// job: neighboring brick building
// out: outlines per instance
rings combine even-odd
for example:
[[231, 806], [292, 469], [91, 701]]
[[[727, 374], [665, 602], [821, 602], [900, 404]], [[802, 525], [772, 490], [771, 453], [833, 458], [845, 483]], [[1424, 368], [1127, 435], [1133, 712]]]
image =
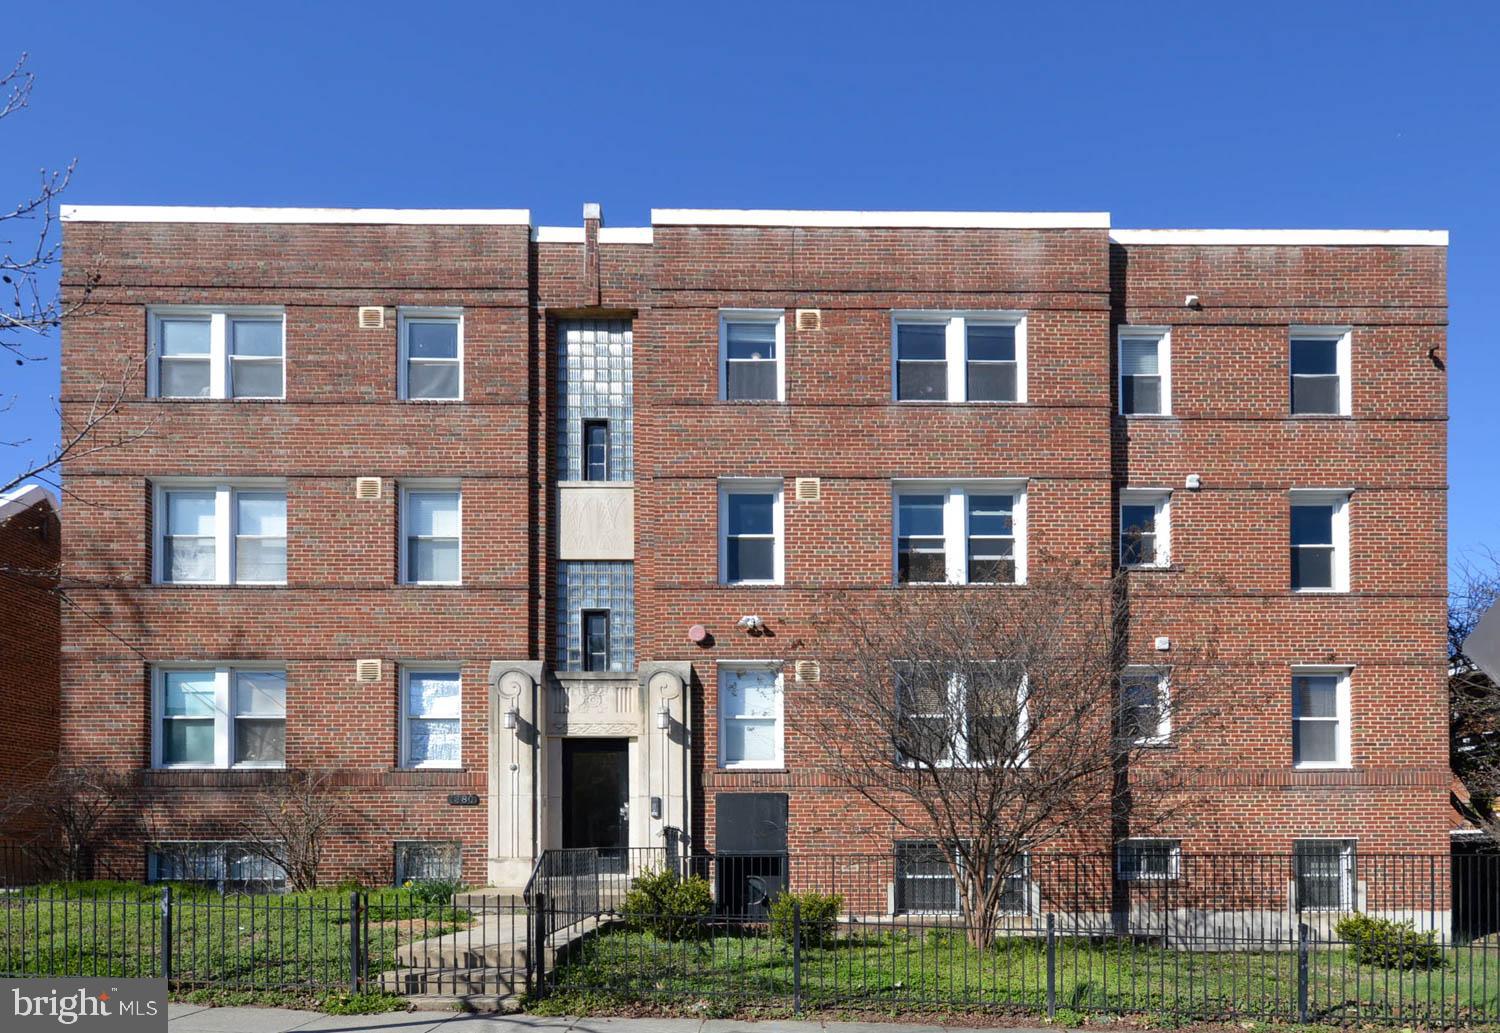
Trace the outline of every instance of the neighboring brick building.
[[[98, 275], [89, 306], [65, 332], [64, 406], [83, 405], [93, 383], [145, 358], [123, 421], [155, 424], [148, 438], [68, 464], [69, 490], [86, 503], [68, 523], [64, 560], [90, 616], [65, 615], [63, 743], [70, 760], [141, 771], [156, 841], [225, 842], [240, 795], [279, 765], [330, 770], [359, 816], [332, 849], [329, 872], [383, 880], [449, 864], [430, 844], [459, 843], [465, 879], [507, 885], [523, 882], [540, 845], [657, 845], [679, 828], [700, 848], [891, 851], [893, 827], [825, 778], [804, 717], [819, 705], [813, 662], [838, 654], [810, 618], [837, 592], [885, 588], [899, 578], [1024, 577], [1050, 554], [1106, 576], [1120, 557], [1120, 524], [1148, 534], [1130, 549], [1134, 641], [1220, 628], [1219, 652], [1257, 705], [1234, 711], [1223, 733], [1178, 745], [1193, 752], [1210, 817], [1181, 832], [1182, 850], [1288, 850], [1308, 839], [1371, 852], [1445, 851], [1449, 815], [1445, 700], [1446, 234], [1396, 231], [1110, 231], [1106, 214], [655, 211], [651, 229], [603, 229], [592, 205], [581, 228], [531, 227], [527, 211], [381, 211], [84, 207], [64, 211], [67, 291]], [[148, 873], [145, 843], [120, 845], [124, 865]], [[200, 860], [230, 873], [236, 857], [215, 845]], [[1108, 849], [1107, 835], [1080, 829], [1078, 848]], [[774, 635], [749, 635], [749, 615]]]
[[[59, 696], [60, 600], [56, 591], [61, 539], [56, 499], [48, 489], [29, 483], [0, 496], [0, 614], [0, 711], [5, 717], [5, 732], [0, 737], [0, 803], [11, 800], [18, 790], [45, 777], [57, 761], [59, 737], [58, 708]], [[27, 816], [18, 816], [0, 828], [0, 840], [29, 841], [45, 831]], [[0, 847], [0, 870], [22, 860], [14, 851]]]

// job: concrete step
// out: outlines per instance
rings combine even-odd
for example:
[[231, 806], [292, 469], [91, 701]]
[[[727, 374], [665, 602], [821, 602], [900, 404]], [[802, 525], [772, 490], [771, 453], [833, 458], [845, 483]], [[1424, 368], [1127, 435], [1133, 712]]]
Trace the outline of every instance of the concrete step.
[[525, 907], [522, 895], [524, 887], [503, 887], [481, 887], [464, 891], [455, 895], [454, 902], [456, 907], [495, 905], [513, 905], [519, 907]]
[[[530, 960], [524, 924], [513, 925], [508, 920], [490, 924], [480, 923], [471, 928], [401, 945], [395, 950], [395, 960], [398, 966], [409, 968], [450, 969], [493, 967], [525, 969]], [[560, 952], [598, 928], [600, 922], [592, 917], [552, 934], [547, 945], [546, 961], [549, 967], [556, 965]]]
[[448, 1012], [459, 1011], [463, 1012], [512, 1014], [521, 1011], [520, 995], [480, 994], [460, 995], [411, 995], [405, 999], [416, 1011]]
[[410, 996], [444, 997], [450, 1000], [475, 995], [487, 995], [501, 997], [518, 996], [526, 990], [526, 975], [524, 969], [516, 970], [505, 968], [455, 968], [451, 969], [398, 969], [381, 973], [379, 979], [379, 988], [387, 992]]

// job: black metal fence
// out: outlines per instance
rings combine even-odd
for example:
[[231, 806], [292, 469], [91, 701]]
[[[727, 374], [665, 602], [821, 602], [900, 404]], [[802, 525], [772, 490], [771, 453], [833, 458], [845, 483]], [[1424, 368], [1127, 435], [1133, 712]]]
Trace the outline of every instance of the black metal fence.
[[[392, 890], [227, 896], [195, 888], [56, 886], [0, 892], [0, 976], [166, 976], [175, 990], [370, 990], [481, 1001], [553, 994], [578, 1000], [691, 1006], [702, 1000], [787, 1009], [1002, 1010], [1023, 1014], [1147, 1013], [1195, 1018], [1460, 1024], [1500, 1020], [1500, 855], [1360, 855], [1343, 844], [1289, 855], [1137, 853], [1112, 857], [1057, 855], [1018, 860], [999, 876], [998, 915], [978, 925], [960, 908], [961, 881], [936, 847], [906, 844], [888, 856], [684, 855], [676, 851], [549, 851], [538, 863], [525, 897]], [[703, 905], [678, 914], [625, 907], [628, 893], [644, 873], [664, 870], [705, 879]], [[805, 912], [808, 891], [838, 896], [836, 915]], [[1351, 915], [1387, 923], [1350, 926]]]

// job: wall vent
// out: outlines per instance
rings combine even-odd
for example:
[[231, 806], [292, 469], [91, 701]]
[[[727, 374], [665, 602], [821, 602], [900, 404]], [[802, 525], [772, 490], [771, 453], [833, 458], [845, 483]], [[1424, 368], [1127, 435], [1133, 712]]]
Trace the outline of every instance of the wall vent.
[[382, 664], [381, 659], [361, 659], [356, 661], [356, 682], [377, 682], [381, 680]]
[[794, 678], [797, 683], [818, 683], [821, 679], [821, 669], [820, 662], [815, 660], [797, 660], [794, 664]]
[[821, 497], [821, 483], [819, 477], [796, 477], [795, 482], [795, 500], [800, 501], [819, 501]]
[[822, 330], [821, 309], [813, 309], [797, 309], [795, 315], [795, 323], [797, 331], [802, 332]]
[[385, 327], [385, 308], [381, 306], [361, 306], [358, 311], [358, 323], [360, 329], [381, 329]]
[[361, 476], [355, 479], [355, 498], [362, 500], [377, 500], [381, 498], [382, 492], [382, 482], [380, 477]]

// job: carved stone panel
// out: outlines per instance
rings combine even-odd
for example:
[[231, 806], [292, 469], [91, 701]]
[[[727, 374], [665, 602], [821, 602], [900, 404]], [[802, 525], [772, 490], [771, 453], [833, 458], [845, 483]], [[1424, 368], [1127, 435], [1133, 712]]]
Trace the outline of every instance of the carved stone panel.
[[635, 677], [627, 675], [604, 677], [585, 674], [557, 673], [548, 692], [548, 733], [557, 736], [639, 736], [641, 729], [641, 720], [639, 682]]

